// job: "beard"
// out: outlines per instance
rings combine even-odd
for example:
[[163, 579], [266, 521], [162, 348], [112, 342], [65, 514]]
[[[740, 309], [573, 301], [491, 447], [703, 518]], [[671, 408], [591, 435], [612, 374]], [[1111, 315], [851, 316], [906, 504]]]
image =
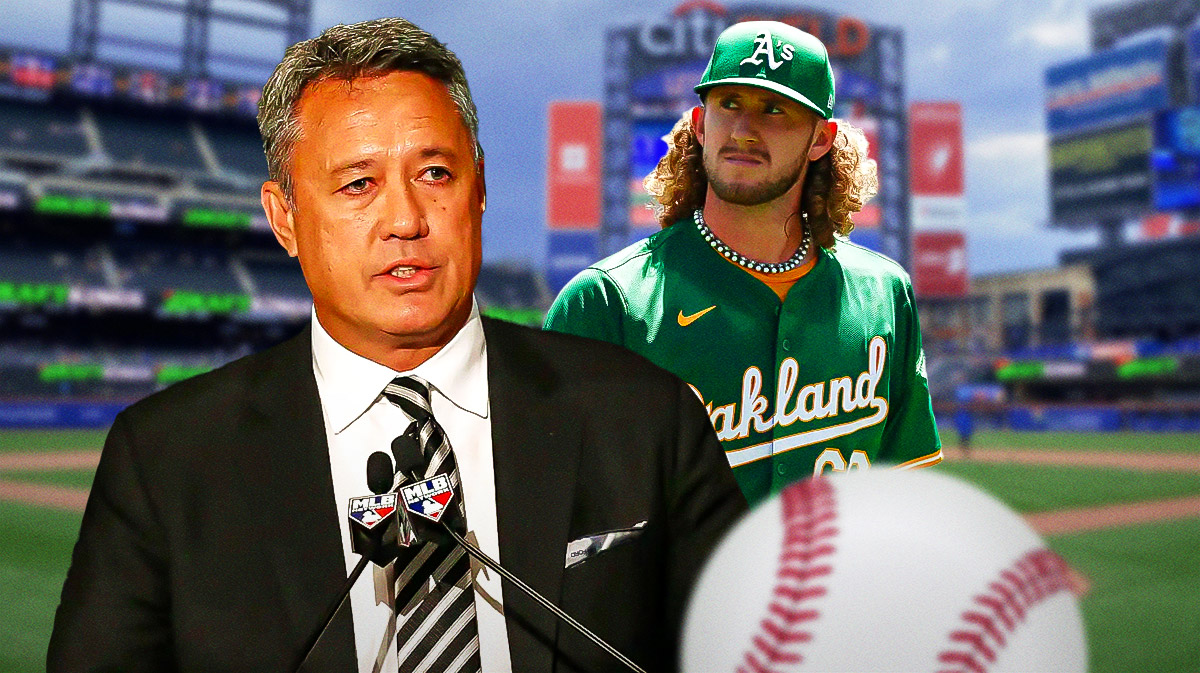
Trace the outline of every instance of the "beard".
[[719, 152], [714, 155], [704, 151], [702, 159], [709, 183], [715, 195], [723, 201], [740, 206], [754, 206], [770, 202], [782, 196], [792, 189], [800, 178], [805, 165], [805, 157], [800, 157], [794, 165], [786, 168], [776, 175], [772, 175], [758, 182], [752, 183], [726, 181], [720, 171]]

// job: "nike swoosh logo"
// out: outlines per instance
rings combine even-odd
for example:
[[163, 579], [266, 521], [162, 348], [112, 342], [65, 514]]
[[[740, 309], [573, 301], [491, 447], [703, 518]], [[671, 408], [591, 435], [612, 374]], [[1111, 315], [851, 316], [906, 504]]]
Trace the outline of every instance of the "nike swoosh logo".
[[707, 313], [715, 309], [717, 305], [714, 305], [688, 316], [685, 316], [682, 311], [679, 312], [677, 320], [679, 325], [684, 327], [688, 326]]

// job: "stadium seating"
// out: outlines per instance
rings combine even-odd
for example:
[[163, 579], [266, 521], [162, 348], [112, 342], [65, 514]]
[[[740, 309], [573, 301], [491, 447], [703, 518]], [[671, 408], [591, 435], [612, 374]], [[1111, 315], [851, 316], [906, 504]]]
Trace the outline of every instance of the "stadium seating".
[[250, 125], [236, 127], [217, 124], [204, 124], [203, 129], [222, 169], [235, 172], [261, 181], [267, 177], [267, 166], [263, 151], [262, 141], [257, 131]]
[[244, 262], [247, 269], [256, 286], [257, 294], [264, 296], [309, 297], [309, 292], [297, 263], [289, 258], [282, 258], [278, 260], [270, 260], [262, 258], [246, 258]]
[[166, 290], [186, 290], [200, 292], [240, 293], [245, 291], [230, 269], [228, 253], [214, 248], [188, 247], [172, 247], [129, 241], [124, 241], [112, 245], [113, 254], [123, 286], [141, 288], [151, 292], [160, 292]]
[[55, 248], [17, 241], [7, 242], [5, 249], [0, 250], [0, 280], [12, 282], [41, 283], [59, 283], [72, 285], [95, 286], [107, 285], [102, 273], [96, 250], [70, 250], [64, 247]]
[[69, 159], [85, 157], [90, 153], [78, 108], [63, 106], [50, 106], [38, 103], [12, 100], [0, 100], [0, 151], [22, 155]]
[[127, 114], [106, 110], [97, 110], [94, 114], [104, 148], [115, 163], [133, 166], [201, 172], [207, 169], [186, 121], [156, 116], [150, 117], [132, 118]]

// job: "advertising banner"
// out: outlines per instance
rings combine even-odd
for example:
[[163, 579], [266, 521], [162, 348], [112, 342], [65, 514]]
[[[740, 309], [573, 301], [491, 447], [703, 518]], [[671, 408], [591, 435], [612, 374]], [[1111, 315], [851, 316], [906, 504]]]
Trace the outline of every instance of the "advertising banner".
[[110, 100], [212, 113], [232, 113], [240, 117], [252, 119], [257, 113], [257, 104], [261, 94], [261, 86], [208, 79], [186, 79], [177, 74], [101, 62], [77, 61], [55, 54], [0, 49], [0, 97], [41, 100], [60, 94], [87, 99]]
[[1061, 140], [1052, 139], [1050, 151], [1051, 191], [1051, 208], [1054, 221], [1059, 223], [1086, 222], [1105, 217], [1140, 217], [1151, 210], [1150, 156], [1152, 145], [1152, 131], [1148, 122], [1130, 125]]
[[1119, 431], [1121, 425], [1121, 412], [1115, 407], [1044, 408], [1030, 407], [1014, 407], [1009, 410], [1007, 421], [1011, 429], [1021, 431], [1109, 432]]
[[912, 278], [914, 291], [918, 297], [962, 297], [969, 291], [969, 284], [965, 238], [962, 231], [950, 231], [916, 231], [913, 235], [913, 269]]
[[1153, 200], [1155, 208], [1166, 211], [1200, 207], [1200, 106], [1166, 111], [1158, 114], [1155, 119], [1152, 157], [1151, 162], [1153, 173]]
[[961, 105], [956, 102], [913, 102], [909, 109], [910, 171], [910, 184], [913, 195], [938, 196], [963, 196], [963, 138]]
[[965, 210], [963, 168], [963, 138], [961, 105], [956, 102], [942, 101], [938, 102], [913, 102], [909, 109], [909, 148], [912, 227], [914, 231], [960, 229], [965, 223]]
[[1167, 68], [1168, 44], [1163, 40], [1157, 39], [1099, 52], [1049, 68], [1046, 73], [1046, 93], [1047, 127], [1053, 137], [1126, 122], [1167, 107], [1169, 103]]
[[112, 424], [116, 416], [127, 405], [123, 403], [32, 402], [0, 402], [0, 428], [107, 428]]
[[601, 216], [602, 161], [601, 152], [602, 129], [600, 103], [585, 101], [553, 101], [549, 107], [549, 146], [547, 156], [547, 222], [550, 229], [594, 230], [599, 228]]

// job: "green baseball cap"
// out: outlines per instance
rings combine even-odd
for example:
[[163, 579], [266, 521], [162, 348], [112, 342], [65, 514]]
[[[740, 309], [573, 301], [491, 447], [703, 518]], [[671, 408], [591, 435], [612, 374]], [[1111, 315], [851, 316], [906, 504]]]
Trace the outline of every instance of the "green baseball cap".
[[693, 89], [702, 96], [709, 88], [720, 85], [742, 85], [759, 87], [776, 92], [809, 108], [825, 119], [832, 118], [835, 99], [833, 74], [826, 47], [818, 38], [791, 25], [772, 21], [749, 21], [732, 25], [720, 34], [700, 83]]

